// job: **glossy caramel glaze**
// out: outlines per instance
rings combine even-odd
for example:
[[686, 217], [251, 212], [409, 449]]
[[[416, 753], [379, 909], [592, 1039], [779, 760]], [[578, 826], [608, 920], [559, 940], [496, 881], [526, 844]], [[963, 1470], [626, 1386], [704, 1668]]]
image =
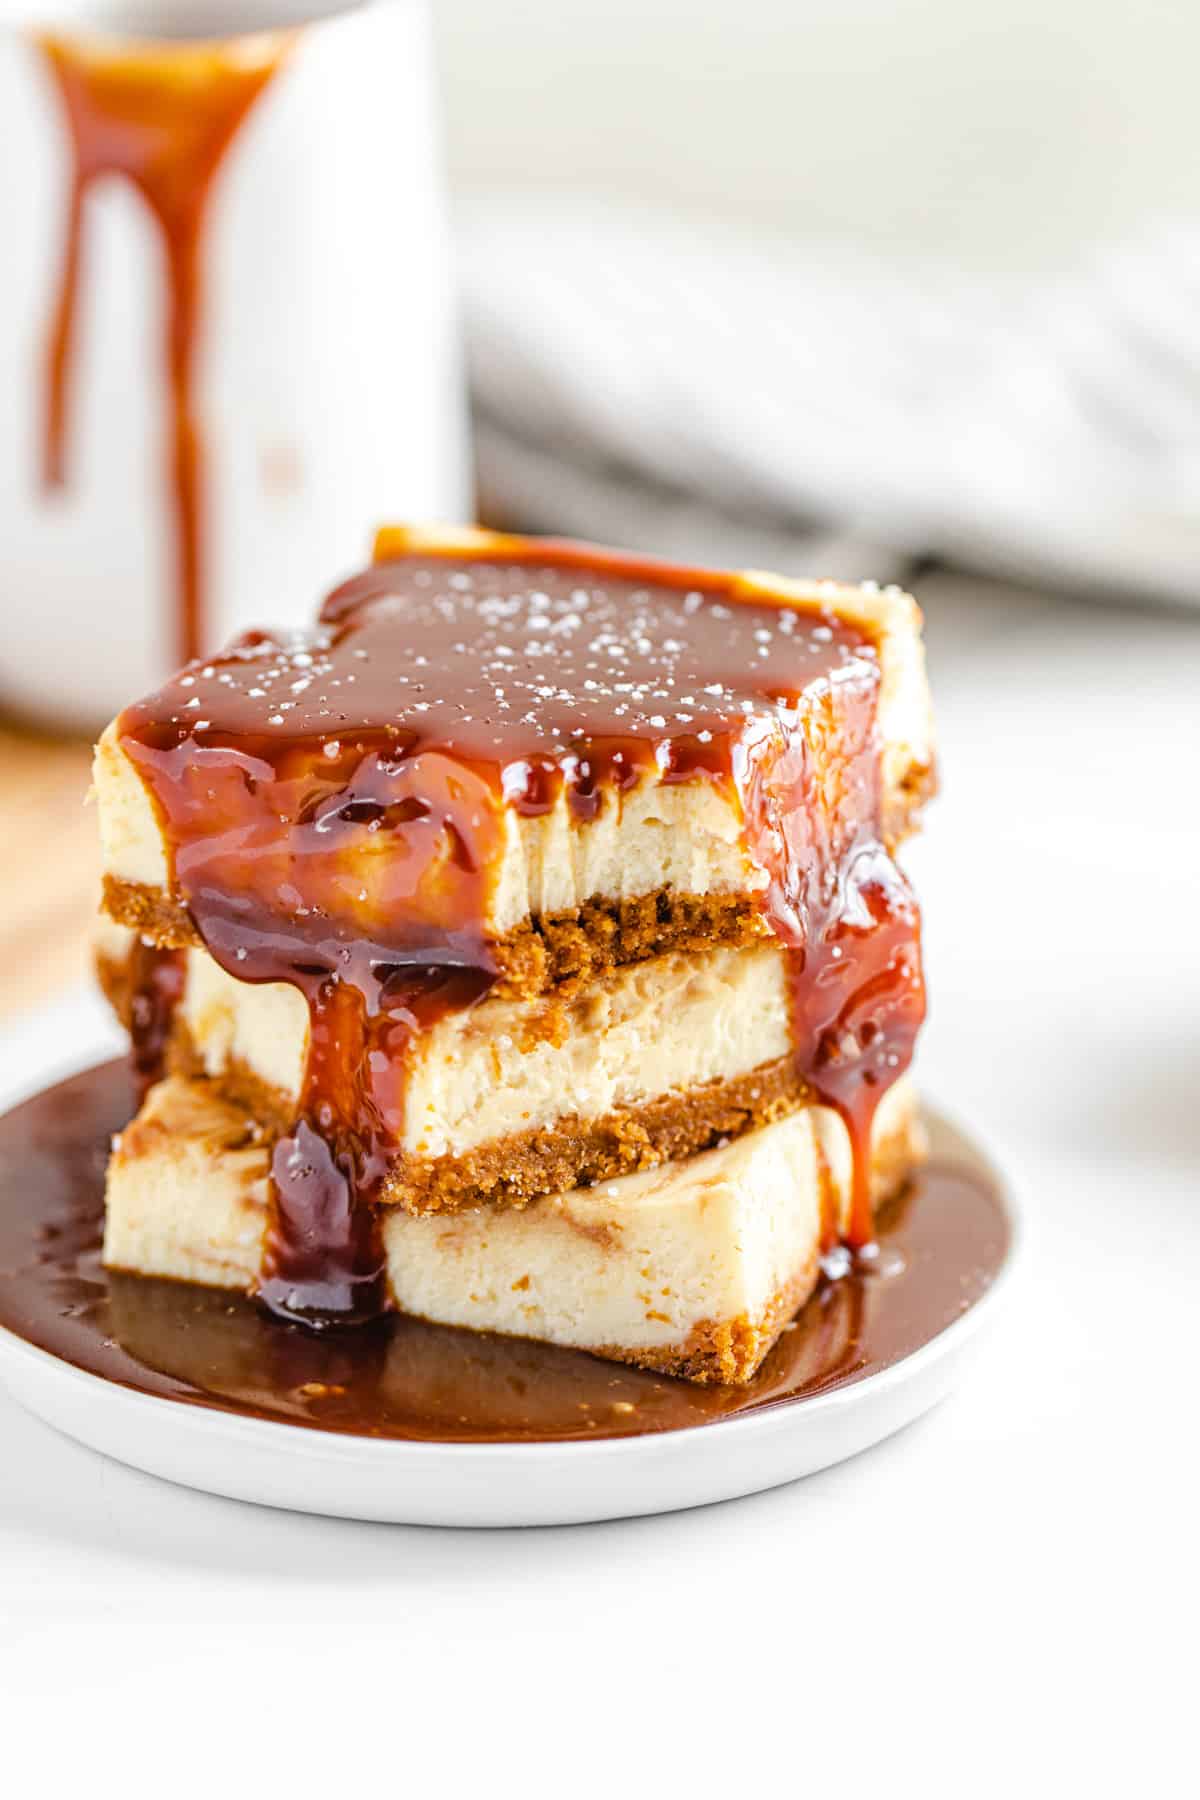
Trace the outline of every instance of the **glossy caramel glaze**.
[[171, 878], [210, 954], [237, 979], [291, 982], [310, 1006], [310, 1051], [297, 1129], [277, 1146], [262, 1298], [279, 1311], [320, 1321], [370, 1318], [384, 1303], [383, 1258], [370, 1207], [401, 1133], [406, 1047], [433, 1019], [483, 998], [497, 977], [488, 929], [508, 810], [538, 814], [561, 794], [584, 826], [641, 780], [718, 782], [737, 798], [747, 856], [764, 877], [764, 915], [790, 950], [794, 1049], [810, 1088], [846, 1118], [856, 1155], [851, 1242], [870, 1241], [869, 1134], [877, 1100], [907, 1066], [924, 1008], [917, 906], [884, 838], [878, 727], [879, 656], [865, 635], [820, 608], [743, 594], [736, 578], [634, 562], [578, 546], [532, 545], [519, 560], [414, 554], [377, 565], [330, 597], [316, 630], [279, 637], [250, 632], [222, 655], [190, 667], [117, 721], [122, 746], [153, 798], [171, 857]]
[[186, 953], [176, 949], [161, 949], [138, 937], [132, 947], [129, 966], [130, 1006], [129, 1024], [131, 1065], [140, 1104], [149, 1089], [162, 1075], [175, 1011], [183, 995], [186, 973]]
[[848, 1386], [901, 1361], [962, 1316], [982, 1297], [1006, 1260], [1011, 1230], [995, 1178], [961, 1137], [934, 1122], [932, 1159], [905, 1196], [880, 1218], [879, 1251], [821, 1286], [747, 1388], [704, 1388], [552, 1347], [432, 1325], [392, 1314], [348, 1336], [306, 1332], [225, 1291], [105, 1271], [99, 1261], [108, 1135], [126, 1123], [132, 1100], [128, 1071], [115, 1062], [73, 1078], [0, 1119], [0, 1327], [86, 1371], [164, 1400], [344, 1433], [425, 1441], [527, 1442], [628, 1436], [698, 1425]]
[[165, 291], [165, 372], [168, 409], [167, 472], [174, 522], [176, 606], [175, 655], [192, 658], [204, 647], [203, 569], [204, 437], [194, 398], [194, 376], [203, 315], [203, 229], [212, 186], [223, 158], [247, 113], [276, 71], [291, 43], [292, 33], [271, 33], [222, 42], [114, 42], [46, 34], [37, 39], [60, 96], [72, 152], [60, 279], [47, 339], [42, 482], [51, 490], [67, 485], [69, 414], [85, 256], [86, 206], [91, 187], [108, 177], [122, 177], [137, 190], [158, 226], [162, 244]]

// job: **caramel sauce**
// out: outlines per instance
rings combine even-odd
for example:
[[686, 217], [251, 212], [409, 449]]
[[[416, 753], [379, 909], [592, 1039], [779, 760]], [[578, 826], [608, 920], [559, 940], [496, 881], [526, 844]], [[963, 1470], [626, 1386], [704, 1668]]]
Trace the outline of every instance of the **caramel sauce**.
[[349, 1336], [300, 1330], [231, 1292], [104, 1270], [100, 1260], [105, 1165], [110, 1134], [126, 1123], [133, 1102], [128, 1070], [113, 1062], [50, 1089], [0, 1120], [0, 1327], [89, 1373], [166, 1401], [329, 1431], [395, 1439], [487, 1443], [618, 1437], [693, 1427], [846, 1387], [901, 1361], [960, 1318], [985, 1294], [1007, 1257], [1011, 1229], [995, 1178], [963, 1138], [932, 1121], [932, 1159], [901, 1200], [881, 1213], [879, 1256], [851, 1261], [841, 1279], [824, 1281], [748, 1386], [705, 1388], [549, 1346], [429, 1324], [392, 1314]]
[[295, 985], [310, 1006], [310, 1047], [297, 1127], [277, 1145], [262, 1298], [279, 1313], [316, 1322], [370, 1318], [386, 1304], [382, 1252], [371, 1205], [402, 1133], [406, 1050], [417, 1032], [484, 997], [498, 976], [488, 929], [504, 848], [507, 809], [536, 817], [562, 800], [579, 821], [593, 821], [647, 778], [719, 784], [743, 815], [747, 857], [764, 875], [763, 912], [790, 953], [794, 1051], [811, 1091], [846, 1119], [856, 1159], [851, 1244], [871, 1240], [868, 1144], [877, 1101], [907, 1066], [924, 1008], [916, 903], [885, 842], [877, 716], [879, 661], [867, 637], [819, 607], [745, 598], [732, 577], [640, 563], [575, 546], [544, 544], [513, 560], [417, 554], [378, 564], [330, 597], [314, 630], [279, 636], [254, 631], [208, 662], [193, 664], [118, 720], [120, 740], [157, 806], [173, 880], [209, 953], [235, 978]]
[[199, 655], [205, 643], [203, 537], [205, 439], [194, 398], [194, 373], [203, 312], [202, 248], [205, 219], [213, 183], [223, 158], [244, 119], [280, 65], [292, 41], [291, 33], [270, 33], [222, 42], [120, 42], [42, 34], [37, 40], [56, 84], [70, 138], [72, 165], [65, 237], [58, 288], [48, 335], [42, 478], [46, 489], [60, 489], [67, 483], [67, 443], [81, 282], [84, 276], [86, 208], [92, 186], [107, 177], [122, 177], [137, 189], [158, 226], [163, 250], [166, 300], [165, 363], [169, 415], [167, 465], [174, 524], [177, 605], [176, 654], [180, 659]]
[[186, 974], [186, 959], [184, 951], [158, 947], [139, 937], [134, 943], [130, 959], [130, 1061], [140, 1106], [150, 1088], [163, 1078], [174, 1013], [183, 995]]

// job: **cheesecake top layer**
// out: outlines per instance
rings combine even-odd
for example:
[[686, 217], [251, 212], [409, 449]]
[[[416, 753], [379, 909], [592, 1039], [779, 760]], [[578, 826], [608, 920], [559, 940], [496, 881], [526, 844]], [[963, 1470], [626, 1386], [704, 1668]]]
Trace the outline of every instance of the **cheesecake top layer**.
[[407, 555], [378, 563], [327, 599], [316, 629], [278, 636], [252, 631], [210, 662], [192, 665], [123, 715], [118, 730], [131, 755], [154, 781], [160, 759], [185, 745], [209, 766], [230, 752], [270, 767], [276, 779], [294, 777], [307, 757], [324, 787], [368, 756], [395, 764], [435, 754], [465, 765], [522, 815], [547, 812], [560, 783], [577, 818], [595, 817], [606, 785], [624, 789], [652, 771], [665, 779], [731, 774], [734, 749], [755, 715], [787, 714], [816, 679], [877, 684], [878, 652], [862, 631], [822, 604], [791, 605], [705, 572], [645, 567], [551, 544], [531, 559]]
[[[483, 960], [482, 946], [520, 911], [504, 895], [513, 813], [530, 820], [565, 809], [575, 824], [594, 824], [648, 784], [711, 783], [732, 801], [761, 761], [785, 750], [805, 698], [836, 685], [842, 710], [863, 714], [855, 734], [873, 726], [880, 675], [878, 648], [861, 628], [833, 611], [834, 594], [769, 595], [741, 577], [650, 565], [567, 545], [493, 546], [482, 533], [471, 553], [391, 555], [331, 595], [314, 630], [284, 634], [249, 633], [216, 658], [190, 666], [117, 720], [118, 743], [155, 803], [179, 887], [240, 897], [231, 929], [240, 930], [247, 909], [284, 916], [291, 931], [426, 953], [437, 943], [445, 961]], [[745, 866], [744, 886], [762, 886], [771, 844], [747, 832], [732, 849]]]
[[[882, 831], [890, 844], [906, 833], [930, 779], [931, 735], [915, 605], [902, 594], [652, 565], [587, 547], [500, 538], [491, 533], [381, 533], [382, 562], [332, 596], [313, 632], [250, 635], [213, 660], [190, 665], [157, 693], [129, 708], [102, 737], [95, 770], [110, 912], [162, 943], [198, 942], [187, 895], [222, 861], [218, 886], [229, 886], [226, 825], [238, 822], [238, 885], [295, 925], [300, 871], [311, 921], [334, 921], [348, 939], [395, 942], [409, 920], [424, 951], [439, 926], [474, 920], [512, 986], [534, 987], [584, 965], [693, 946], [689, 918], [665, 919], [664, 897], [686, 895], [701, 936], [754, 931], [770, 876], [741, 800], [755, 768], [821, 713], [872, 712]], [[811, 739], [809, 759], [822, 787], [847, 760], [838, 730], [826, 729]], [[566, 931], [587, 907], [608, 936]], [[658, 901], [658, 927], [629, 913], [630, 902]]]
[[[905, 596], [654, 564], [585, 546], [468, 533], [425, 533], [383, 532], [374, 567], [335, 592], [311, 633], [251, 633], [126, 710], [100, 747], [131, 770], [158, 818], [167, 884], [215, 960], [240, 980], [291, 982], [310, 1005], [308, 1060], [297, 1131], [276, 1148], [277, 1227], [264, 1290], [288, 1311], [362, 1312], [382, 1290], [378, 1247], [359, 1201], [380, 1183], [400, 1122], [381, 1100], [376, 1074], [405, 1057], [416, 1032], [487, 994], [502, 969], [495, 950], [514, 823], [569, 812], [574, 835], [558, 842], [560, 857], [627, 814], [676, 844], [687, 838], [686, 814], [663, 832], [668, 796], [683, 789], [718, 792], [757, 917], [791, 950], [795, 1050], [816, 1094], [860, 1119], [855, 1134], [865, 1147], [874, 1100], [906, 1066], [922, 1008], [916, 904], [892, 858], [892, 809], [929, 768], [928, 721], [915, 606]], [[854, 1231], [870, 1235], [865, 1174]]]

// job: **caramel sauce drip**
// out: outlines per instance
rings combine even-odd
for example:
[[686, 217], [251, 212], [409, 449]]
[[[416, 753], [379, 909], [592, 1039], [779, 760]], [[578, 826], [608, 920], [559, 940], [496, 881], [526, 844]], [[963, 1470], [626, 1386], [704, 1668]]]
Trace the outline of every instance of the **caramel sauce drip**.
[[174, 1016], [183, 994], [186, 972], [186, 954], [181, 950], [157, 947], [140, 937], [134, 943], [130, 961], [130, 1060], [140, 1106], [150, 1088], [163, 1078]]
[[213, 182], [227, 149], [249, 111], [282, 62], [293, 38], [291, 33], [271, 33], [224, 42], [132, 43], [42, 35], [38, 40], [60, 96], [73, 152], [66, 234], [47, 347], [42, 480], [48, 490], [63, 488], [67, 481], [67, 441], [81, 283], [84, 275], [86, 206], [90, 188], [105, 177], [122, 177], [137, 189], [158, 226], [163, 249], [166, 298], [165, 365], [169, 416], [167, 470], [174, 520], [176, 575], [176, 654], [182, 659], [199, 655], [205, 640], [203, 542], [204, 438], [194, 399], [194, 372], [203, 305], [202, 249], [205, 218]]
[[297, 1127], [277, 1145], [262, 1298], [277, 1312], [315, 1322], [368, 1318], [387, 1304], [374, 1198], [402, 1136], [408, 1048], [436, 1019], [479, 1002], [497, 979], [488, 933], [510, 814], [538, 816], [561, 804], [589, 823], [644, 780], [717, 783], [740, 803], [749, 861], [765, 874], [764, 912], [789, 952], [794, 1049], [811, 1091], [846, 1120], [856, 1161], [851, 1243], [870, 1240], [869, 1137], [877, 1101], [908, 1064], [923, 1009], [917, 906], [884, 841], [877, 717], [879, 658], [865, 636], [818, 608], [740, 598], [731, 578], [627, 561], [598, 564], [583, 547], [541, 546], [524, 562], [414, 555], [375, 566], [330, 597], [315, 630], [279, 636], [251, 632], [209, 663], [196, 663], [119, 719], [120, 739], [157, 805], [176, 885], [210, 954], [235, 978], [297, 986], [310, 1007], [310, 1047]]
[[916, 1034], [925, 1015], [919, 911], [908, 882], [884, 842], [874, 687], [850, 682], [812, 694], [792, 727], [738, 745], [738, 780], [753, 854], [769, 876], [765, 910], [777, 935], [788, 946], [792, 1039], [804, 1076], [816, 1096], [840, 1114], [851, 1138], [853, 1181], [847, 1243], [856, 1250], [871, 1242], [870, 1138], [878, 1101], [911, 1062]]

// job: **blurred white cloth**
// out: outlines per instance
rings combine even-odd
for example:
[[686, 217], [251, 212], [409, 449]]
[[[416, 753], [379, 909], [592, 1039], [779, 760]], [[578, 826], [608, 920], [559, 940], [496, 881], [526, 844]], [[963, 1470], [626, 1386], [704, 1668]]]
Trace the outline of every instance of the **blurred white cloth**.
[[491, 511], [521, 524], [684, 553], [779, 564], [848, 576], [894, 573], [914, 558], [935, 556], [1015, 578], [1200, 604], [1200, 234], [1176, 227], [1106, 256], [1069, 277], [1006, 286], [941, 267], [897, 267], [843, 248], [768, 245], [713, 228], [571, 203], [498, 203], [466, 224], [462, 256], [465, 323], [477, 419], [482, 492]]

